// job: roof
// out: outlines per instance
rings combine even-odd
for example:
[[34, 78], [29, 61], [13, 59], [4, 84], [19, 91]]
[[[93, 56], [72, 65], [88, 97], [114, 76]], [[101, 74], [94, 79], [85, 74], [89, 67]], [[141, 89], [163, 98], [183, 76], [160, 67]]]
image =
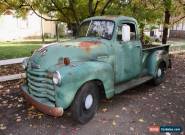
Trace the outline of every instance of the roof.
[[127, 20], [137, 22], [136, 19], [132, 18], [134, 17], [120, 16], [93, 16], [95, 17], [91, 17], [84, 20], [84, 21], [93, 20], [103, 20], [101, 19], [106, 20], [110, 20], [114, 21]]

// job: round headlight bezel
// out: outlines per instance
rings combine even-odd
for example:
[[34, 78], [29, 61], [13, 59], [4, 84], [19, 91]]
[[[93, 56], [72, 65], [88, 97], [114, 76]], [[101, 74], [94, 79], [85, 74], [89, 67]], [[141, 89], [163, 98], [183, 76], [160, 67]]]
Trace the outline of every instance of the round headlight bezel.
[[59, 71], [55, 71], [53, 74], [53, 78], [52, 79], [54, 84], [56, 85], [60, 85], [61, 83], [62, 77]]

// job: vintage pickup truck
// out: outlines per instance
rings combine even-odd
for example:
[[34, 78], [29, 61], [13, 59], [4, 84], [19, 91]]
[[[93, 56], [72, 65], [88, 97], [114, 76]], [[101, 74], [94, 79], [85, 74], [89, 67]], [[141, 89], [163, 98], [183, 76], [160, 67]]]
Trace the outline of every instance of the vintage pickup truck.
[[108, 99], [126, 90], [143, 83], [149, 81], [156, 85], [160, 84], [165, 79], [165, 72], [170, 65], [169, 52], [169, 45], [151, 45], [149, 46], [141, 44], [138, 29], [137, 22], [134, 18], [122, 16], [98, 16], [86, 19], [81, 24], [76, 38], [72, 40], [45, 45], [41, 48], [35, 51], [30, 58], [23, 60], [23, 67], [26, 69], [27, 81], [22, 87], [23, 94], [27, 100], [39, 110], [45, 113], [56, 117], [61, 116], [66, 109], [71, 109], [72, 117], [78, 122], [83, 124], [89, 121], [93, 117], [97, 110], [100, 98], [106, 98]]

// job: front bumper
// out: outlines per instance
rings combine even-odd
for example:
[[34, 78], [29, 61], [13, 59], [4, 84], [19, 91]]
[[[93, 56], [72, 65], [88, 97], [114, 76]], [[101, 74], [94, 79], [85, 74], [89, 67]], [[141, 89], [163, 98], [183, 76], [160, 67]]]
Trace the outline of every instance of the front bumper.
[[26, 100], [30, 103], [36, 108], [42, 112], [49, 115], [53, 116], [58, 117], [63, 115], [63, 108], [59, 107], [56, 107], [47, 105], [47, 103], [42, 103], [42, 101], [39, 102], [36, 98], [28, 94], [28, 89], [27, 85], [23, 85], [21, 86], [22, 92]]

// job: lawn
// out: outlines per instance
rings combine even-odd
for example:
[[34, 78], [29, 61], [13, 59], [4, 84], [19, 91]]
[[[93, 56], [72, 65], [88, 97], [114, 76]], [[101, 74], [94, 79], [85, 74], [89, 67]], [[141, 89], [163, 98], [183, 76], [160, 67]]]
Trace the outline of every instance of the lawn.
[[[43, 43], [41, 41], [37, 40], [32, 40], [30, 41], [18, 41], [20, 42], [15, 41], [7, 42], [9, 41], [5, 42], [0, 42], [0, 60], [5, 59], [17, 58], [21, 57], [25, 57], [30, 56], [32, 51], [35, 51], [33, 50], [40, 48]], [[50, 40], [48, 41], [44, 42], [46, 43], [51, 43], [52, 41]]]
[[[33, 50], [37, 49], [43, 45], [44, 44], [55, 42], [57, 41], [54, 39], [45, 39], [45, 43], [41, 42], [42, 41], [38, 39], [36, 40], [32, 39], [34, 40], [15, 41], [11, 41], [3, 42], [0, 41], [0, 60], [7, 59], [15, 58], [26, 57], [30, 56]], [[65, 41], [71, 39], [69, 38], [64, 38], [60, 39], [60, 41]]]
[[[26, 41], [14, 42], [16, 41], [12, 42], [0, 42], [0, 60], [5, 59], [17, 58], [22, 57], [26, 57], [31, 55], [31, 52], [40, 47], [43, 43], [41, 41], [37, 40], [32, 40], [30, 41]], [[167, 43], [171, 44], [170, 49], [172, 51], [185, 50], [185, 40], [172, 40]], [[47, 40], [46, 43], [48, 43], [52, 42], [52, 40]], [[67, 39], [63, 39], [63, 41], [65, 40], [69, 40]]]
[[40, 47], [41, 46], [41, 42], [0, 42], [0, 59], [3, 59], [16, 58], [30, 56], [32, 51]]

